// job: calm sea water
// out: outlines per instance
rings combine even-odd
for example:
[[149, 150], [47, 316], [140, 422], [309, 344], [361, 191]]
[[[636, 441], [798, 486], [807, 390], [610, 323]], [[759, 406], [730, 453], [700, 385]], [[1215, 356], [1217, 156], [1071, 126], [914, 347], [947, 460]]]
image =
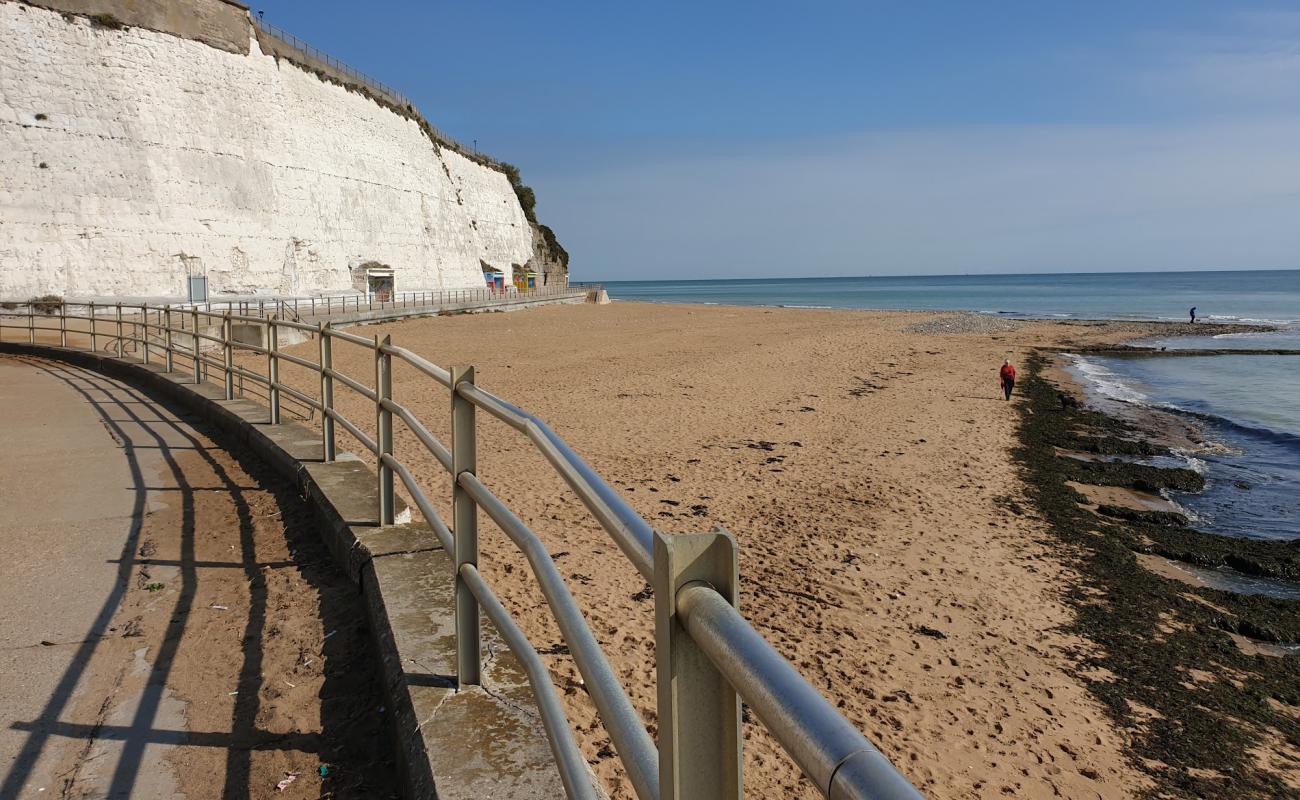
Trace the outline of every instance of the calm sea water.
[[605, 283], [613, 299], [655, 302], [855, 309], [966, 310], [1015, 316], [1098, 319], [1187, 320], [1189, 308], [1196, 305], [1198, 316], [1211, 321], [1272, 321], [1300, 324], [1300, 270], [1277, 271], [1129, 273], [1087, 274], [824, 278], [675, 281], [615, 281]]
[[[614, 300], [839, 309], [966, 310], [1011, 317], [1073, 319], [1186, 320], [1193, 305], [1202, 321], [1274, 324], [1281, 330], [1264, 334], [1218, 334], [1207, 324], [1206, 335], [1156, 342], [1167, 347], [1255, 349], [1300, 349], [1300, 270], [1275, 271], [782, 279], [710, 281], [620, 281], [605, 284]], [[1187, 454], [1186, 460], [1206, 473], [1208, 488], [1204, 493], [1174, 498], [1195, 515], [1199, 527], [1221, 535], [1276, 539], [1300, 539], [1300, 357], [1228, 356], [1157, 359], [1089, 359], [1078, 362], [1075, 372], [1099, 401], [1155, 405], [1199, 418], [1211, 439], [1225, 446], [1222, 455]]]

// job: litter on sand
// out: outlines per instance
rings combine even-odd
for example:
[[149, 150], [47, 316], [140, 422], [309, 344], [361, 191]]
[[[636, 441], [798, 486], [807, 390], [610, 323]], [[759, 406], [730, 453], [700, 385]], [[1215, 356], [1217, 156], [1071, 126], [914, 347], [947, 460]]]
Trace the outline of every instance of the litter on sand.
[[228, 606], [216, 604], [210, 606], [211, 609], [220, 610], [228, 610]]
[[339, 631], [336, 629], [324, 635], [323, 639], [328, 639], [337, 633]]
[[286, 773], [286, 777], [277, 783], [276, 790], [282, 792], [296, 780], [298, 776], [298, 773]]

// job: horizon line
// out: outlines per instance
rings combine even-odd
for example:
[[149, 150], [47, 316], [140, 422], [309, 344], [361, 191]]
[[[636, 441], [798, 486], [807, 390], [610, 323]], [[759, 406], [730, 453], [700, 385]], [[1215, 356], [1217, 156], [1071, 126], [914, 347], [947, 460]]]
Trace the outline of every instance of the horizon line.
[[1160, 275], [1222, 273], [1281, 272], [1300, 271], [1300, 267], [1260, 267], [1233, 269], [1215, 268], [1156, 270], [1103, 270], [1060, 272], [992, 272], [904, 274], [830, 275], [798, 275], [755, 277], [677, 278], [627, 278], [621, 279], [585, 278], [575, 282], [579, 283], [646, 283], [665, 282], [688, 283], [721, 282], [747, 282], [789, 280], [825, 280], [867, 278], [956, 278], [1013, 276], [1048, 277], [1095, 275]]

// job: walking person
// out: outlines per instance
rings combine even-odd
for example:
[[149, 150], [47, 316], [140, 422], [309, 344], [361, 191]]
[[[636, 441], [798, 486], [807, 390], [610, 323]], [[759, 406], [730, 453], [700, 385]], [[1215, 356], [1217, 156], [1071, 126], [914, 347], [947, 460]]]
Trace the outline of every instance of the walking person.
[[1005, 400], [1009, 401], [1011, 397], [1014, 387], [1016, 378], [1016, 369], [1007, 358], [1004, 362], [1000, 370], [1000, 378]]
[[1190, 321], [1191, 325], [1196, 323], [1196, 307], [1191, 307], [1189, 311]]

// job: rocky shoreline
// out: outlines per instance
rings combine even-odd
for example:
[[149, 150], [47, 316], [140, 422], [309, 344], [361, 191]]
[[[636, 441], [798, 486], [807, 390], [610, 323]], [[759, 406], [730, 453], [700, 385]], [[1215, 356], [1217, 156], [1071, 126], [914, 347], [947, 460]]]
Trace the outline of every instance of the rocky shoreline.
[[[1078, 673], [1118, 726], [1130, 734], [1133, 763], [1155, 780], [1154, 796], [1207, 797], [1295, 797], [1300, 788], [1300, 658], [1280, 646], [1300, 642], [1300, 601], [1234, 593], [1177, 577], [1178, 569], [1152, 569], [1153, 560], [1285, 580], [1300, 580], [1300, 543], [1235, 539], [1197, 531], [1178, 510], [1125, 501], [1124, 493], [1159, 500], [1159, 490], [1200, 491], [1205, 480], [1194, 470], [1153, 466], [1132, 461], [1168, 455], [1178, 435], [1197, 437], [1193, 429], [1170, 434], [1170, 420], [1113, 417], [1084, 406], [1053, 373], [1054, 354], [1039, 350], [1025, 366], [1023, 413], [1016, 456], [1035, 506], [1083, 580], [1065, 592], [1077, 615], [1071, 630], [1097, 646], [1080, 651]], [[1120, 497], [1118, 502], [1097, 501], [1099, 497]]]

